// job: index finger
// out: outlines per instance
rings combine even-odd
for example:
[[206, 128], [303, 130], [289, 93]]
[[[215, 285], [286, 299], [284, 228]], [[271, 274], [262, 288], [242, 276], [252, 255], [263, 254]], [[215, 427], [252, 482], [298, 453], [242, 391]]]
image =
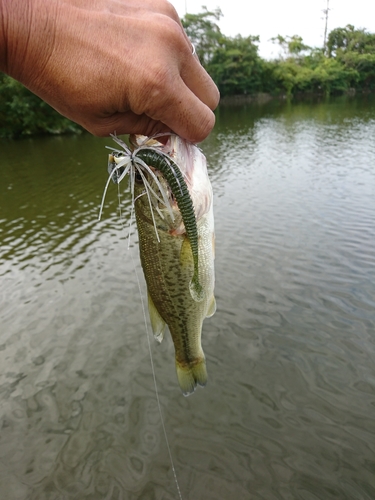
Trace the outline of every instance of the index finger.
[[184, 61], [180, 70], [181, 76], [188, 88], [190, 88], [195, 95], [212, 110], [216, 108], [219, 102], [220, 96], [218, 89], [212, 79], [200, 63], [194, 46], [187, 35], [182, 25], [181, 21], [175, 8], [169, 1], [161, 0], [146, 0], [151, 2], [150, 7], [174, 20], [179, 26], [186, 43], [186, 51], [184, 54]]
[[212, 110], [216, 108], [220, 99], [220, 93], [215, 83], [200, 63], [197, 55], [192, 53], [186, 57], [183, 65], [180, 71], [181, 77], [189, 89], [205, 104]]
[[211, 108], [200, 99], [192, 90], [188, 88], [184, 81], [181, 78], [174, 82], [173, 89], [173, 93], [170, 93], [166, 101], [166, 105], [161, 106], [153, 118], [163, 123], [174, 132], [185, 139], [193, 143], [197, 143], [202, 141], [208, 136], [215, 124], [215, 116]]

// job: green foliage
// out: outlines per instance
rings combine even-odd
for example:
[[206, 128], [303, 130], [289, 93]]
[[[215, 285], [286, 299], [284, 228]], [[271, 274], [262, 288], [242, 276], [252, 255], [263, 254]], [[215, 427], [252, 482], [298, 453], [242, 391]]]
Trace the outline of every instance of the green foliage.
[[350, 87], [354, 87], [363, 90], [375, 90], [375, 35], [368, 32], [363, 29], [355, 29], [353, 25], [348, 25], [344, 28], [338, 28], [331, 31], [328, 37], [327, 48], [329, 58], [333, 58], [339, 62], [346, 70], [348, 74], [348, 82]]
[[278, 34], [277, 37], [271, 38], [271, 41], [278, 44], [283, 50], [286, 57], [293, 57], [301, 55], [305, 51], [311, 50], [311, 48], [303, 43], [303, 38], [297, 35], [293, 35], [292, 37], [288, 36], [284, 37]]
[[368, 33], [363, 29], [355, 29], [353, 25], [348, 25], [344, 28], [336, 28], [329, 33], [327, 44], [328, 55], [329, 57], [336, 56], [340, 59], [348, 52], [353, 52], [359, 54], [375, 53], [375, 34]]
[[262, 90], [261, 85], [262, 80], [261, 75], [261, 60], [258, 54], [258, 47], [255, 43], [259, 41], [259, 37], [242, 37], [238, 35], [234, 38], [223, 38], [219, 46], [216, 50], [207, 67], [208, 72], [209, 72], [218, 86], [222, 96], [229, 95], [259, 92]]
[[47, 104], [19, 83], [7, 75], [0, 73], [0, 138], [15, 138], [25, 136], [40, 134], [51, 134], [76, 133], [82, 130], [79, 126], [59, 114]]
[[303, 64], [300, 64], [293, 60], [281, 61], [276, 64], [274, 68], [274, 77], [278, 89], [283, 90], [290, 96], [294, 93], [301, 93], [305, 92], [316, 93], [323, 93], [327, 95], [334, 93], [341, 93], [347, 91], [358, 78], [358, 73], [354, 70], [346, 68], [338, 61], [334, 59], [324, 58], [316, 65]]
[[337, 93], [341, 93], [347, 91], [357, 79], [357, 72], [346, 68], [337, 60], [325, 58], [320, 65], [313, 70], [311, 81], [311, 86], [313, 91], [323, 90], [324, 94]]
[[243, 36], [227, 37], [221, 33], [216, 23], [222, 15], [221, 10], [209, 11], [205, 7], [202, 13], [193, 15], [188, 13], [182, 21], [188, 35], [194, 44], [201, 61], [216, 83], [222, 96], [252, 94], [263, 92], [274, 94], [284, 93], [289, 96], [298, 93], [321, 93], [326, 94], [346, 92], [350, 89], [375, 90], [375, 36], [362, 29], [358, 30], [351, 25], [331, 31], [327, 43], [327, 54], [324, 53], [324, 49], [307, 46], [299, 35], [287, 36], [278, 35], [272, 40], [282, 48], [282, 57], [272, 61], [266, 61], [259, 58], [258, 49], [259, 36]]
[[275, 83], [275, 89], [280, 92], [286, 92], [287, 96], [291, 96], [293, 91], [296, 84], [297, 73], [299, 68], [297, 62], [290, 60], [275, 62], [273, 68], [272, 76]]
[[352, 70], [358, 77], [352, 82], [350, 86], [362, 90], [375, 91], [375, 53], [367, 53], [359, 54], [352, 52], [348, 52], [343, 58], [343, 62], [348, 70]]

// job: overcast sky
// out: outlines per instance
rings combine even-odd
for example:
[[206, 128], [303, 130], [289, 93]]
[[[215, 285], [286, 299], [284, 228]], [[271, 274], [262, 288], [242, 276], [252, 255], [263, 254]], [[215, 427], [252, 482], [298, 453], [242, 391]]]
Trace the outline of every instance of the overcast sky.
[[[222, 33], [228, 36], [233, 36], [240, 34], [244, 36], [253, 35], [260, 35], [259, 53], [262, 57], [269, 58], [278, 55], [279, 49], [267, 40], [278, 35], [291, 36], [295, 34], [301, 36], [306, 44], [312, 46], [323, 46], [324, 24], [325, 24], [323, 11], [326, 7], [328, 0], [260, 0], [256, 1], [248, 0], [169, 0], [174, 6], [181, 18], [187, 13], [200, 13], [204, 4], [210, 11], [219, 6], [223, 14], [219, 25]], [[357, 28], [363, 28], [375, 34], [375, 0], [329, 0], [330, 9], [328, 19], [328, 32], [337, 27], [343, 27], [351, 23]]]

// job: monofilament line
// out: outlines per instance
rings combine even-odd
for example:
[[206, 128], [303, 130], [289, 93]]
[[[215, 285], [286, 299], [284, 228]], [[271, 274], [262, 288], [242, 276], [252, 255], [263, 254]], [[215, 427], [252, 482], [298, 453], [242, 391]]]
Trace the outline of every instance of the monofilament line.
[[[129, 225], [128, 240], [128, 251], [130, 251], [131, 259], [139, 291], [140, 296], [145, 328], [149, 352], [156, 399], [164, 436], [167, 448], [175, 483], [176, 485], [179, 500], [183, 500], [177, 476], [171, 451], [167, 434], [163, 415], [160, 401], [158, 388], [157, 384], [154, 364], [150, 339], [150, 334], [148, 326], [145, 306], [139, 278], [137, 271], [136, 266], [132, 252], [130, 250], [131, 228]], [[125, 230], [124, 221], [122, 214], [120, 201], [121, 199], [119, 184], [118, 185], [118, 194], [120, 218], [122, 225], [122, 229]], [[132, 221], [134, 208], [132, 205], [131, 211], [130, 224]]]

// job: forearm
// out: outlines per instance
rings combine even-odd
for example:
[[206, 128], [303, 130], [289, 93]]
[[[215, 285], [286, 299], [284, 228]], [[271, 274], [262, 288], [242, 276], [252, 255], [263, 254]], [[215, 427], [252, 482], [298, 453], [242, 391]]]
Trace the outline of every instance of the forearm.
[[54, 25], [51, 26], [49, 19], [53, 17], [57, 2], [53, 0], [49, 0], [45, 2], [38, 0], [0, 0], [0, 70], [8, 74], [28, 86], [33, 79], [34, 75], [42, 65], [47, 56], [51, 37], [46, 36]]
[[7, 28], [6, 10], [7, 6], [6, 7], [7, 0], [0, 0], [0, 71], [5, 72], [7, 64], [6, 65], [7, 59], [7, 44], [6, 40]]
[[[18, 46], [22, 46], [25, 39], [28, 35], [27, 22], [28, 13], [30, 12], [30, 7], [29, 0], [0, 0], [0, 70], [9, 74], [16, 72], [16, 65], [11, 63], [17, 60], [15, 53]], [[12, 72], [12, 66], [14, 69]]]

